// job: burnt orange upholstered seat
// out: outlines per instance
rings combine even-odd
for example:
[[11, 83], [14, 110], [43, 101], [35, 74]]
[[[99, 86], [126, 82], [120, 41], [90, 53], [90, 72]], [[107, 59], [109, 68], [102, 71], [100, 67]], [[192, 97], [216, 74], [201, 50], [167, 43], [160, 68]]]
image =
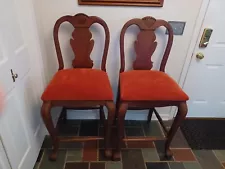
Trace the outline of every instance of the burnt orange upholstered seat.
[[120, 74], [120, 93], [121, 100], [134, 101], [134, 100], [147, 101], [172, 101], [170, 100], [177, 101], [185, 101], [189, 99], [187, 95], [186, 95], [175, 81], [165, 73], [160, 71], [148, 70], [134, 70], [132, 71], [124, 72]]
[[93, 100], [113, 100], [113, 95], [112, 91], [107, 74], [106, 72], [100, 70], [94, 69], [65, 69], [57, 72], [47, 87], [42, 96], [42, 100], [44, 101], [53, 100], [86, 100], [92, 101]]

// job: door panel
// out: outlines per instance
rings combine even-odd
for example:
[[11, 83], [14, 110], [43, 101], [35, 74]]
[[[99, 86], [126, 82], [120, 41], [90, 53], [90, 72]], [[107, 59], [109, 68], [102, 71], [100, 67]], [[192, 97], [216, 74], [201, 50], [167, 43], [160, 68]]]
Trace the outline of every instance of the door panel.
[[14, 65], [13, 69], [14, 73], [17, 73], [18, 74], [18, 78], [17, 78], [16, 82], [23, 81], [24, 76], [26, 76], [30, 70], [30, 60], [29, 62], [30, 57], [28, 52], [27, 45], [25, 44], [21, 46], [15, 53], [15, 58], [13, 60]]
[[[198, 42], [195, 48], [189, 70], [185, 81], [184, 90], [188, 93], [190, 97], [190, 101], [188, 102], [189, 110], [188, 117], [225, 117], [225, 77], [224, 79], [225, 71], [225, 38], [224, 34], [225, 26], [225, 17], [220, 17], [225, 15], [225, 11], [221, 9], [225, 6], [225, 0], [214, 0], [210, 2], [202, 25], [201, 34], [199, 35]], [[199, 43], [203, 32], [205, 28], [209, 28], [214, 29], [210, 39], [208, 46], [205, 48], [199, 48]], [[196, 54], [200, 52], [204, 54], [204, 58], [201, 60], [196, 58]]]
[[23, 118], [23, 114], [21, 114], [20, 106], [18, 105], [18, 101], [16, 97], [15, 90], [13, 90], [8, 96], [5, 102], [5, 107], [4, 111], [1, 116], [0, 123], [0, 131], [2, 139], [2, 141], [5, 147], [12, 166], [14, 168], [18, 168], [19, 165], [22, 160], [27, 154], [31, 146], [30, 147], [30, 142], [28, 138], [28, 134], [26, 130], [26, 128], [22, 119]]
[[22, 109], [24, 113], [24, 117], [26, 122], [27, 122], [27, 126], [28, 126], [30, 131], [34, 138], [35, 134], [40, 126], [41, 123], [40, 106], [39, 98], [34, 89], [38, 87], [35, 85], [33, 77], [30, 75], [26, 75], [20, 83], [20, 84], [17, 85], [18, 91], [17, 89], [17, 93], [20, 97], [20, 99], [19, 101]]

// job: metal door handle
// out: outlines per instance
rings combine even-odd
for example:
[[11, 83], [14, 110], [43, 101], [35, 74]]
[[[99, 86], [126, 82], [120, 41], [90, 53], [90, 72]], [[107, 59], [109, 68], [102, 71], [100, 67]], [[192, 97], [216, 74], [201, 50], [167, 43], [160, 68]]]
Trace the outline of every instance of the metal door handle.
[[202, 60], [204, 58], [204, 54], [202, 53], [197, 53], [196, 56], [196, 58]]

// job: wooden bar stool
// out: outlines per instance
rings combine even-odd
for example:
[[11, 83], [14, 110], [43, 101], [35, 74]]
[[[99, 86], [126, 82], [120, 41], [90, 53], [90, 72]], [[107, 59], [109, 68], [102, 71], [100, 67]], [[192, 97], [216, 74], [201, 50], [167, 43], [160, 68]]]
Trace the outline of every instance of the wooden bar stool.
[[[121, 65], [119, 80], [119, 89], [117, 103], [118, 132], [118, 143], [117, 151], [114, 155], [113, 159], [119, 159], [121, 146], [122, 141], [152, 141], [157, 139], [153, 137], [128, 137], [124, 138], [124, 120], [127, 109], [131, 109], [140, 110], [145, 109], [149, 110], [149, 116], [148, 121], [151, 121], [152, 112], [154, 112], [166, 135], [165, 152], [167, 156], [172, 156], [171, 152], [169, 148], [171, 141], [180, 125], [185, 118], [187, 113], [187, 107], [186, 102], [189, 98], [172, 78], [165, 73], [165, 68], [171, 49], [173, 41], [173, 31], [169, 23], [163, 20], [156, 20], [155, 18], [147, 16], [141, 19], [133, 19], [129, 21], [123, 26], [120, 37], [120, 43]], [[133, 63], [133, 70], [124, 72], [125, 63], [124, 54], [124, 36], [127, 28], [132, 25], [136, 25], [141, 29], [134, 44], [136, 55], [136, 59]], [[153, 64], [151, 58], [157, 46], [155, 30], [163, 25], [168, 31], [168, 40], [159, 71], [152, 70]], [[171, 128], [168, 133], [159, 114], [154, 107], [165, 107], [167, 106], [178, 106], [178, 111]]]
[[[43, 103], [41, 112], [43, 120], [51, 137], [53, 144], [53, 150], [49, 157], [50, 160], [56, 160], [60, 141], [87, 141], [105, 139], [105, 153], [106, 157], [111, 157], [112, 153], [110, 147], [111, 126], [115, 117], [115, 106], [113, 102], [113, 94], [107, 74], [105, 65], [106, 63], [107, 55], [109, 44], [109, 30], [106, 23], [101, 18], [94, 16], [89, 16], [80, 13], [74, 16], [64, 16], [58, 19], [54, 27], [54, 39], [59, 65], [59, 69], [50, 82], [44, 92], [42, 96]], [[100, 137], [96, 136], [90, 137], [58, 137], [57, 132], [53, 125], [50, 109], [55, 106], [59, 106], [63, 107], [64, 116], [66, 113], [66, 109], [100, 109], [100, 117], [104, 122], [104, 117], [103, 106], [106, 106], [108, 110], [108, 116], [107, 121], [104, 126], [105, 128], [105, 137]], [[73, 69], [64, 69], [64, 64], [59, 42], [58, 34], [60, 25], [65, 22], [68, 22], [73, 25], [74, 29], [72, 35], [72, 39], [70, 39], [70, 44], [74, 52], [75, 58], [72, 62]], [[105, 34], [105, 43], [102, 60], [101, 70], [93, 69], [93, 61], [89, 58], [94, 45], [94, 40], [92, 39], [92, 35], [89, 29], [94, 23], [98, 23], [104, 28]]]

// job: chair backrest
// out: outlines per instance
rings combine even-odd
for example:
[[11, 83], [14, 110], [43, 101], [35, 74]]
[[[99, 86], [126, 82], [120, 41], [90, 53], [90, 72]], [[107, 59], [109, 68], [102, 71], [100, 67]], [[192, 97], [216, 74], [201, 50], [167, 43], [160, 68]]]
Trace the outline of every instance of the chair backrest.
[[59, 70], [63, 69], [64, 68], [64, 64], [58, 36], [59, 30], [60, 25], [65, 22], [68, 22], [73, 25], [74, 29], [73, 34], [72, 32], [72, 37], [70, 40], [70, 44], [73, 50], [75, 57], [73, 61], [72, 62], [72, 66], [75, 68], [92, 68], [93, 66], [93, 62], [90, 57], [94, 44], [94, 40], [92, 38], [92, 34], [89, 29], [92, 24], [97, 23], [101, 25], [104, 29], [105, 33], [105, 43], [102, 60], [101, 69], [104, 71], [106, 71], [105, 65], [106, 63], [107, 56], [109, 44], [109, 30], [107, 25], [104, 20], [98, 17], [94, 16], [88, 16], [84, 14], [80, 13], [73, 16], [64, 16], [58, 19], [55, 24], [53, 33], [56, 51], [59, 65]]
[[151, 58], [157, 46], [155, 30], [160, 27], [163, 26], [168, 30], [169, 37], [168, 38], [168, 42], [161, 63], [160, 67], [160, 71], [165, 71], [166, 62], [167, 62], [171, 49], [173, 41], [173, 32], [172, 28], [169, 23], [163, 20], [157, 20], [152, 17], [148, 16], [141, 19], [132, 19], [127, 22], [123, 27], [120, 36], [120, 47], [121, 61], [121, 65], [120, 72], [124, 72], [125, 65], [124, 50], [124, 39], [125, 33], [129, 26], [133, 25], [137, 25], [139, 27], [140, 31], [134, 44], [136, 55], [136, 59], [133, 63], [133, 69], [136, 70], [149, 70], [153, 67], [153, 63], [151, 60]]

